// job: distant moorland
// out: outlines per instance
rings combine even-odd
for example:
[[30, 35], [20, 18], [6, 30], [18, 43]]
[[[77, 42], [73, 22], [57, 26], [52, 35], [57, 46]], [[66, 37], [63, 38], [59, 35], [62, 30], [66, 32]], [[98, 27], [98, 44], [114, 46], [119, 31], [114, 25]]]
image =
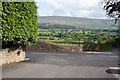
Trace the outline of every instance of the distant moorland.
[[117, 29], [117, 27], [118, 26], [114, 25], [114, 21], [110, 21], [106, 19], [96, 19], [84, 18], [72, 17], [68, 17], [54, 16], [50, 16], [46, 17], [39, 17], [39, 20], [38, 18], [40, 25], [42, 23], [46, 24], [44, 23], [49, 24], [60, 24], [64, 25], [62, 24], [67, 25], [73, 25], [79, 28], [94, 29]]

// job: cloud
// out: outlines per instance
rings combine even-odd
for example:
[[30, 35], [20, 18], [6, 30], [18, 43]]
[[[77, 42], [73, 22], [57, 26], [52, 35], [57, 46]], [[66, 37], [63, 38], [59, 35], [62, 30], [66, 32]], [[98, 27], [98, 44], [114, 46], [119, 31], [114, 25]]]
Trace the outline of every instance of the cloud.
[[54, 13], [53, 11], [54, 14], [52, 15], [57, 16], [71, 16], [72, 17], [71, 13], [69, 12], [71, 11], [59, 9], [54, 9]]
[[40, 16], [47, 16], [49, 15], [40, 14], [42, 15], [37, 15]]
[[62, 9], [63, 7], [63, 5], [62, 5], [58, 2], [55, 0], [47, 0], [49, 4], [50, 5], [52, 5], [50, 6], [56, 9]]
[[105, 17], [105, 13], [102, 9], [102, 7], [100, 3], [98, 3], [102, 0], [44, 0], [44, 3], [45, 1], [48, 5], [50, 10], [51, 9], [53, 13], [52, 17], [53, 16], [64, 16], [79, 17], [89, 17], [98, 18], [98, 17], [100, 18]]
[[75, 17], [89, 17], [89, 15], [94, 11], [91, 10], [87, 11], [89, 10], [80, 9], [78, 10], [71, 10], [70, 13]]

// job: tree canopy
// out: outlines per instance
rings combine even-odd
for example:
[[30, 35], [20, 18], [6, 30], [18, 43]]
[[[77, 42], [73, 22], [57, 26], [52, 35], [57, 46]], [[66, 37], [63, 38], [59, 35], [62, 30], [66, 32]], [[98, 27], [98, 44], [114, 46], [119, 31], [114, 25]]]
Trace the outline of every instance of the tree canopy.
[[104, 9], [106, 10], [107, 14], [110, 18], [115, 19], [115, 23], [117, 23], [117, 22], [120, 17], [120, 0], [104, 0]]

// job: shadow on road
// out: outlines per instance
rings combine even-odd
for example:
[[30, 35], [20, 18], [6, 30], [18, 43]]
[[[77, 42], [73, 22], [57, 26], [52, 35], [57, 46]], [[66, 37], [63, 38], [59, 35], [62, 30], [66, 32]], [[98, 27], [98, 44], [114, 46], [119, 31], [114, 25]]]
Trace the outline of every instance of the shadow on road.
[[112, 74], [120, 74], [120, 69], [110, 69], [106, 70], [107, 73]]

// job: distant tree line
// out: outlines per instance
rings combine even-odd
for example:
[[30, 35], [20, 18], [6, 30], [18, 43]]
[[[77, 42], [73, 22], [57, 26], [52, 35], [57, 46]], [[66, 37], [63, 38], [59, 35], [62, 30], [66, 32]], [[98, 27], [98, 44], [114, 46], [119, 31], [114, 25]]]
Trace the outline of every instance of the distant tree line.
[[46, 24], [41, 24], [40, 23], [39, 28], [44, 29], [75, 29], [77, 27], [70, 25], [66, 25], [54, 24], [44, 25]]
[[95, 30], [105, 30], [103, 29], [109, 30], [113, 30], [113, 29], [117, 30], [117, 25], [99, 25], [101, 24], [95, 25], [90, 24], [84, 25], [86, 24], [76, 25], [71, 25], [67, 24], [67, 25], [62, 24], [58, 24], [44, 23], [39, 23], [39, 28], [42, 29], [72, 29], [76, 30], [74, 29], [83, 30], [92, 30], [90, 31]]
[[[49, 39], [54, 40], [56, 39], [54, 38], [65, 39], [63, 40], [68, 42], [72, 40], [72, 41], [77, 41], [81, 42], [82, 41], [87, 43], [88, 42], [100, 44], [108, 42], [114, 42], [117, 37], [118, 39], [118, 34], [114, 33], [110, 34], [112, 33], [102, 32], [104, 33], [94, 32], [83, 32], [85, 31], [81, 32], [76, 32], [68, 31], [60, 30], [62, 31], [56, 30], [49, 31], [51, 30], [48, 31], [46, 32], [47, 31], [39, 33], [38, 35], [39, 37], [42, 36], [48, 38], [49, 36]], [[70, 38], [71, 40], [69, 40]]]

